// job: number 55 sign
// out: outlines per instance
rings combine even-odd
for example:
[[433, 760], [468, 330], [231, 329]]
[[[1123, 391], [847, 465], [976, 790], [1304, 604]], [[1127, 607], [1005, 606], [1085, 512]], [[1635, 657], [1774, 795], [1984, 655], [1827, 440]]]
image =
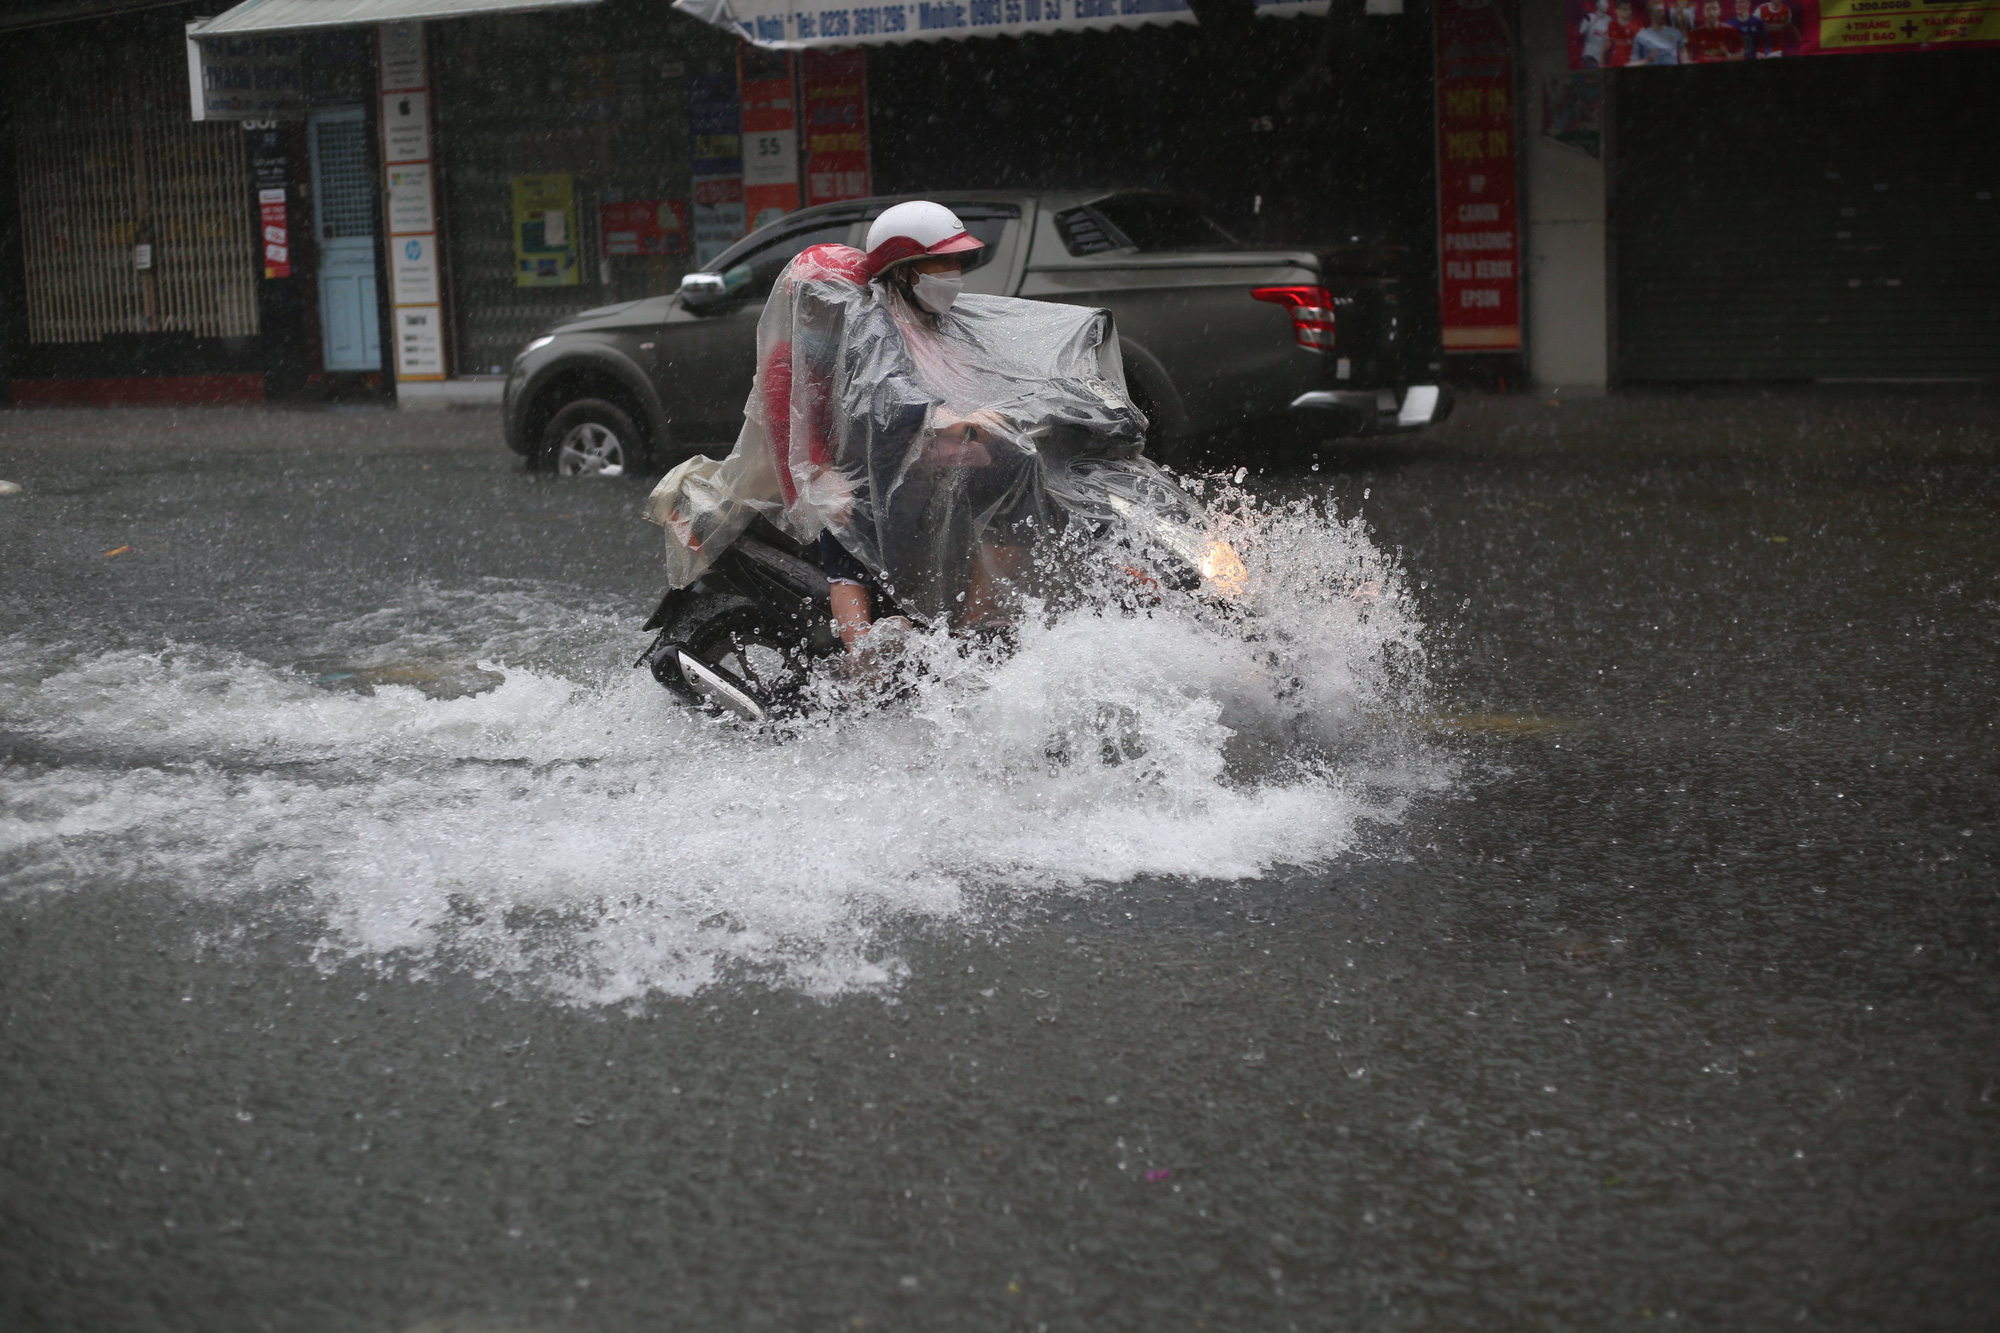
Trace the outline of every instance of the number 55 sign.
[[800, 207], [798, 137], [792, 61], [788, 53], [767, 51], [744, 43], [738, 49], [742, 116], [744, 201], [750, 230], [754, 230]]

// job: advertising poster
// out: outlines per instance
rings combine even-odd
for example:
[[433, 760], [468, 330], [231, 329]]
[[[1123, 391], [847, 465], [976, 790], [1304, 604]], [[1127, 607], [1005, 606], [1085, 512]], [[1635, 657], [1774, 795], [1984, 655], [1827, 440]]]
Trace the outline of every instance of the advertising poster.
[[736, 81], [732, 74], [691, 75], [688, 80], [692, 170], [691, 226], [696, 266], [704, 267], [745, 233], [741, 145], [741, 106]]
[[643, 200], [639, 201], [608, 201], [600, 204], [599, 215], [601, 238], [600, 253], [608, 257], [662, 256], [685, 253], [688, 247], [688, 228], [685, 202], [680, 200]]
[[1436, 11], [1438, 163], [1441, 272], [1440, 307], [1443, 347], [1447, 353], [1509, 352], [1521, 349], [1515, 127], [1512, 62], [1506, 30], [1488, 0], [1438, 0]]
[[431, 183], [431, 163], [409, 164], [388, 168], [387, 175], [389, 229], [392, 234], [430, 233], [436, 231]]
[[253, 188], [257, 196], [264, 278], [268, 279], [287, 278], [293, 275], [290, 254], [288, 208], [290, 165], [285, 131], [274, 124], [246, 125]]
[[1570, 64], [1573, 70], [1720, 63], [1805, 56], [1972, 48], [2000, 45], [2000, 0], [1623, 0], [1565, 0]]
[[386, 23], [379, 26], [377, 32], [380, 88], [384, 91], [419, 90], [428, 86], [422, 25], [415, 23]]
[[398, 307], [394, 313], [396, 364], [398, 378], [432, 380], [444, 378], [444, 360], [441, 311], [437, 305]]
[[514, 176], [512, 182], [517, 287], [574, 286], [580, 281], [574, 221], [576, 216], [573, 177], [567, 173]]
[[800, 56], [800, 77], [806, 129], [806, 204], [811, 205], [865, 197], [871, 193], [865, 55], [859, 48], [835, 52], [808, 50]]
[[263, 276], [268, 279], [291, 277], [286, 199], [285, 188], [258, 190], [263, 259]]
[[1602, 123], [1602, 74], [1598, 71], [1573, 71], [1566, 74], [1547, 77], [1542, 88], [1542, 135], [1557, 142], [1581, 149], [1593, 156], [1601, 155]]
[[440, 300], [437, 263], [434, 251], [435, 237], [431, 235], [390, 238], [392, 304], [396, 306], [437, 304]]
[[692, 228], [695, 245], [695, 261], [698, 267], [705, 267], [746, 233], [743, 181], [740, 177], [697, 178], [693, 181]]
[[750, 232], [800, 207], [798, 136], [791, 55], [739, 44], [738, 53], [741, 108], [744, 207]]
[[423, 91], [405, 91], [383, 95], [384, 162], [394, 164], [427, 161], [430, 157], [427, 106], [427, 93]]

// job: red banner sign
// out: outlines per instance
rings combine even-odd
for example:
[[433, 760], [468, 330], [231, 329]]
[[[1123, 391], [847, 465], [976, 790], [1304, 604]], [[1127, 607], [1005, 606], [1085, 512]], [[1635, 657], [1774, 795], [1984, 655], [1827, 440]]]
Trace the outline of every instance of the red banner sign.
[[645, 200], [601, 203], [599, 210], [602, 254], [608, 257], [627, 257], [682, 254], [688, 249], [687, 207], [684, 200]]
[[808, 205], [865, 197], [871, 193], [865, 55], [859, 48], [840, 51], [807, 50], [801, 57], [801, 81], [806, 120], [806, 192]]
[[291, 277], [286, 196], [286, 188], [279, 187], [258, 190], [264, 277], [268, 279]]
[[1512, 59], [1506, 33], [1489, 0], [1436, 0], [1438, 156], [1442, 343], [1446, 353], [1509, 352], [1521, 349], [1517, 183]]
[[797, 118], [790, 55], [738, 43], [744, 201], [748, 228], [753, 231], [800, 207]]

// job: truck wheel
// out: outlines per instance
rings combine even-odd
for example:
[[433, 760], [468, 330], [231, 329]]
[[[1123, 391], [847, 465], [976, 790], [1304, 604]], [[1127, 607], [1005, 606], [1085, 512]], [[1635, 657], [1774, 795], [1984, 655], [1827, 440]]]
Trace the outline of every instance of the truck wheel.
[[541, 468], [565, 477], [643, 475], [652, 460], [643, 433], [624, 409], [605, 399], [585, 398], [570, 402], [552, 417], [543, 433], [538, 461]]

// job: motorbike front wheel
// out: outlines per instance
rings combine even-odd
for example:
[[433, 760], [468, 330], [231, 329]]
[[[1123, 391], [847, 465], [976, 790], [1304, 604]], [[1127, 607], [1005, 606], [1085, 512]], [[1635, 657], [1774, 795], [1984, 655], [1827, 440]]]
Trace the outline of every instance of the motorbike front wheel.
[[[665, 624], [645, 659], [657, 681], [689, 703], [721, 708], [755, 721], [796, 707], [806, 683], [812, 659], [806, 627], [750, 599], [730, 594], [698, 593], [690, 597]], [[682, 653], [694, 662], [691, 670], [681, 662]]]

